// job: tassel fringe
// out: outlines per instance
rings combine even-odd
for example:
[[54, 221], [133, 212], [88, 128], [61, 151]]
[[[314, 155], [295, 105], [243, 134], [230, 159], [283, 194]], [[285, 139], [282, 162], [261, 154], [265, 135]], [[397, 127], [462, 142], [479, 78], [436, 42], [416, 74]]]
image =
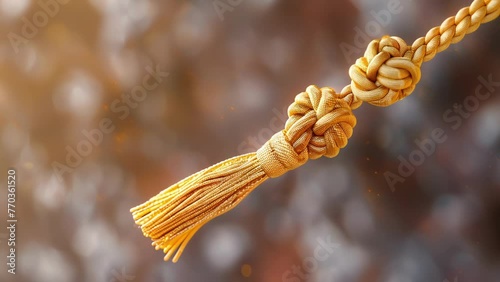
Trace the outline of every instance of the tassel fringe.
[[131, 209], [135, 221], [140, 227], [145, 237], [150, 237], [153, 241], [152, 245], [158, 250], [162, 249], [166, 255], [163, 260], [167, 261], [176, 253], [172, 260], [176, 263], [190, 239], [206, 222], [232, 209], [260, 184], [268, 178], [260, 165], [255, 152], [226, 160], [188, 177], [176, 184], [169, 187], [143, 204]]

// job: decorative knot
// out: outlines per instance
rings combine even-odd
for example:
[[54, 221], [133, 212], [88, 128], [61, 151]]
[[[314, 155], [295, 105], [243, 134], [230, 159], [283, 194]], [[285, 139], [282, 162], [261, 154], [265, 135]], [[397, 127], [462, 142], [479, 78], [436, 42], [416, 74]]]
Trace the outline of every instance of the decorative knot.
[[413, 51], [407, 46], [403, 39], [395, 37], [384, 36], [380, 41], [374, 40], [370, 43], [363, 57], [357, 59], [356, 63], [349, 68], [349, 75], [352, 80], [351, 85], [353, 94], [361, 100], [377, 106], [388, 106], [400, 100], [409, 95], [413, 91], [421, 76], [420, 66], [414, 63], [411, 59]]
[[346, 147], [348, 139], [352, 136], [353, 129], [356, 124], [356, 119], [348, 102], [340, 97], [332, 88], [327, 87], [321, 88], [313, 85], [308, 87], [306, 91], [296, 95], [294, 103], [288, 108], [288, 118], [284, 130], [277, 133], [257, 151], [257, 157], [263, 169], [269, 177], [275, 178], [306, 163], [308, 159], [315, 159], [325, 156], [331, 158], [338, 155], [340, 148]]

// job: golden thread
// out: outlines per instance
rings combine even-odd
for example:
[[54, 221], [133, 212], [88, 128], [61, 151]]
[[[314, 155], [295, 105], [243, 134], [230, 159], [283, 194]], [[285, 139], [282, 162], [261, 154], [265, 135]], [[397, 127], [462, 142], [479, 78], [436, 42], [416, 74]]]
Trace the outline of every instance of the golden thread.
[[338, 154], [340, 149], [346, 146], [357, 120], [351, 112], [365, 102], [378, 106], [389, 106], [411, 94], [421, 77], [420, 68], [422, 63], [430, 60], [453, 44], [462, 40], [466, 34], [472, 33], [482, 24], [496, 19], [500, 14], [500, 0], [476, 0], [468, 7], [462, 8], [455, 16], [447, 18], [441, 25], [430, 29], [425, 36], [417, 39], [409, 47], [402, 38], [385, 36], [378, 40], [373, 40], [368, 46], [363, 57], [359, 58], [349, 69], [351, 84], [343, 88], [340, 93], [336, 93], [333, 88], [310, 86], [303, 92], [297, 95], [288, 110], [288, 118], [284, 130], [275, 134], [266, 144], [255, 153], [235, 157], [219, 163], [192, 175], [171, 186], [137, 207], [131, 209], [134, 220], [146, 237], [150, 237], [156, 250], [163, 250], [166, 262], [173, 256], [172, 261], [176, 262], [195, 233], [208, 221], [230, 210], [240, 202], [254, 189], [268, 178], [277, 177], [304, 164], [310, 159], [316, 159], [324, 156], [332, 158]]

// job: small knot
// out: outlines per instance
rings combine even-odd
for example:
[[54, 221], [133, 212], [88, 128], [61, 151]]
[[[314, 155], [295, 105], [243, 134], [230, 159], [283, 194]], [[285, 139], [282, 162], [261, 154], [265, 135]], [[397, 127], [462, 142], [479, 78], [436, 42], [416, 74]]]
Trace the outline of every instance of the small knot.
[[349, 75], [352, 79], [351, 84], [352, 92], [361, 100], [377, 106], [388, 106], [400, 100], [409, 95], [413, 91], [421, 76], [420, 66], [411, 61], [412, 52], [411, 48], [407, 46], [403, 39], [396, 37], [392, 37], [384, 36], [380, 41], [374, 40], [370, 43], [363, 57], [357, 59], [356, 63], [349, 68]]
[[267, 175], [273, 178], [281, 175], [306, 163], [308, 159], [316, 159], [324, 156], [332, 158], [339, 154], [340, 149], [346, 146], [348, 140], [352, 135], [356, 120], [348, 103], [331, 88], [325, 87], [309, 86], [306, 91], [296, 95], [294, 103], [288, 108], [288, 119], [284, 130], [276, 134], [257, 151], [257, 157]]

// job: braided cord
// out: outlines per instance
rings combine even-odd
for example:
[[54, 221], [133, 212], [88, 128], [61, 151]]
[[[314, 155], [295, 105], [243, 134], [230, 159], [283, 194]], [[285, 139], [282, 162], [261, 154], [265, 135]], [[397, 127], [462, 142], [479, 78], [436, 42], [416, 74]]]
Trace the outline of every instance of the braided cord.
[[141, 205], [131, 209], [135, 221], [141, 228], [144, 235], [151, 238], [156, 249], [165, 251], [165, 261], [173, 257], [173, 262], [177, 261], [192, 236], [208, 221], [232, 209], [260, 184], [269, 178], [277, 177], [304, 164], [310, 159], [316, 159], [322, 156], [331, 158], [336, 156], [342, 148], [346, 146], [356, 124], [356, 119], [352, 111], [360, 106], [363, 101], [378, 106], [389, 106], [411, 94], [421, 77], [420, 68], [423, 62], [429, 61], [438, 53], [463, 39], [465, 35], [473, 32], [482, 24], [497, 18], [500, 14], [500, 0], [474, 0], [470, 6], [462, 9], [453, 17], [446, 19], [440, 26], [432, 28], [424, 37], [419, 38], [409, 47], [402, 38], [385, 36], [378, 40], [373, 40], [368, 46], [363, 57], [359, 58], [348, 70], [352, 82], [337, 94], [333, 88], [310, 85], [304, 92], [297, 95], [288, 110], [288, 118], [284, 130], [277, 133], [256, 152], [229, 159], [199, 172], [171, 186]]
[[500, 15], [500, 0], [475, 0], [470, 6], [460, 9], [456, 15], [448, 18], [440, 25], [429, 30], [425, 37], [419, 38], [409, 47], [402, 38], [385, 36], [379, 40], [373, 40], [368, 46], [363, 57], [359, 58], [349, 69], [349, 74], [352, 80], [350, 85], [346, 86], [338, 95], [333, 88], [327, 87], [320, 88], [314, 85], [309, 86], [306, 91], [298, 94], [288, 111], [289, 118], [283, 132], [277, 134], [262, 148], [258, 151], [258, 155], [265, 166], [266, 173], [271, 177], [276, 177], [303, 164], [309, 159], [316, 159], [322, 156], [331, 158], [336, 156], [341, 148], [345, 147], [356, 123], [356, 119], [351, 110], [359, 107], [364, 101], [377, 106], [389, 106], [411, 94], [421, 77], [420, 68], [423, 62], [431, 60], [437, 53], [447, 49], [450, 45], [461, 41], [466, 35], [478, 29], [481, 24], [494, 20]]
[[476, 0], [468, 7], [464, 7], [454, 16], [448, 18], [439, 26], [433, 28], [428, 31], [425, 37], [421, 37], [415, 40], [411, 47], [413, 54], [411, 60], [419, 65], [423, 62], [430, 61], [436, 54], [445, 50], [452, 44], [460, 42], [465, 36], [477, 30], [481, 24], [486, 23], [495, 19], [500, 15], [500, 0]]
[[481, 24], [494, 20], [500, 15], [500, 0], [474, 0], [470, 6], [460, 9], [456, 15], [448, 18], [440, 25], [429, 30], [426, 35], [415, 40], [411, 46], [407, 46], [404, 40], [398, 37], [385, 36], [380, 40], [373, 40], [369, 45], [363, 57], [358, 59], [354, 65], [348, 70], [351, 78], [351, 84], [343, 88], [340, 94], [350, 105], [352, 109], [358, 108], [363, 101], [378, 106], [389, 106], [411, 94], [420, 79], [420, 67], [423, 63], [431, 60], [438, 53], [446, 49], [452, 44], [460, 42], [466, 35], [478, 29]]

